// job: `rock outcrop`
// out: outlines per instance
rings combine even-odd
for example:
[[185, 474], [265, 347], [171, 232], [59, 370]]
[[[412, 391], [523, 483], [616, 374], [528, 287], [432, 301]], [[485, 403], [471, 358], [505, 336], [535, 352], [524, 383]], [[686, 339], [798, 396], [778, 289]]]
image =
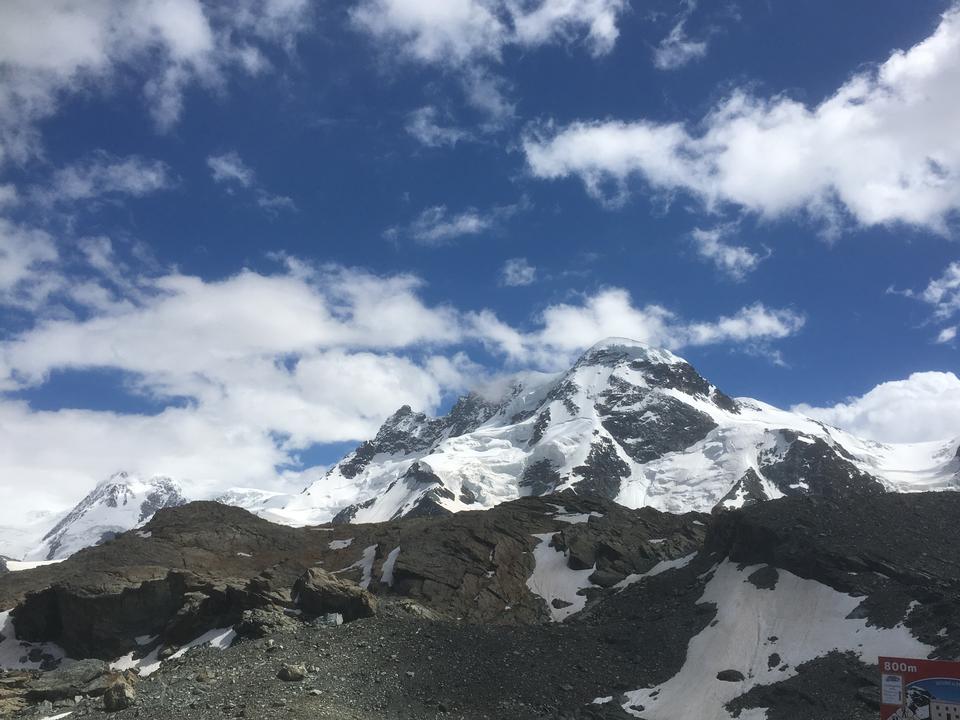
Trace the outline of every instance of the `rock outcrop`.
[[143, 530], [124, 533], [108, 545], [82, 550], [63, 563], [6, 575], [0, 583], [0, 607], [15, 607], [13, 615], [20, 640], [57, 642], [71, 657], [115, 658], [142, 649], [136, 638], [156, 635], [159, 647], [175, 649], [211, 629], [243, 623], [254, 636], [271, 623], [250, 611], [273, 613], [301, 609], [311, 615], [340, 613], [346, 621], [373, 614], [379, 602], [406, 599], [437, 617], [496, 623], [541, 623], [551, 619], [550, 606], [527, 585], [535, 564], [532, 552], [545, 532], [569, 569], [593, 568], [585, 594], [592, 597], [631, 574], [644, 572], [659, 561], [694, 553], [704, 539], [706, 515], [675, 516], [649, 509], [629, 510], [603, 499], [567, 494], [523, 499], [486, 511], [367, 525], [294, 528], [275, 525], [242, 510], [213, 503], [196, 503], [161, 510]]

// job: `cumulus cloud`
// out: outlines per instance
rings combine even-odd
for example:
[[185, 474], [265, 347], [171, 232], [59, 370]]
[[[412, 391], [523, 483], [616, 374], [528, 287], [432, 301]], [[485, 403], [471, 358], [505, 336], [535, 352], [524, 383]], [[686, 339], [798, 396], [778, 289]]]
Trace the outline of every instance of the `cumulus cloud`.
[[291, 198], [269, 192], [257, 182], [255, 173], [235, 150], [221, 154], [208, 156], [206, 162], [214, 182], [225, 186], [230, 193], [234, 192], [234, 188], [241, 188], [251, 191], [258, 206], [267, 211], [296, 210], [296, 204]]
[[626, 0], [541, 0], [520, 3], [509, 0], [450, 0], [440, 3], [423, 0], [361, 0], [350, 13], [355, 25], [379, 40], [392, 43], [410, 58], [423, 62], [440, 62], [461, 65], [479, 59], [498, 59], [505, 47], [512, 45], [530, 47], [559, 42], [583, 41], [594, 55], [611, 51], [618, 36], [617, 21], [628, 5]]
[[502, 284], [509, 287], [524, 286], [534, 283], [536, 280], [537, 271], [535, 267], [528, 262], [526, 258], [513, 258], [507, 260], [502, 267], [500, 280]]
[[792, 310], [769, 308], [760, 303], [742, 308], [730, 316], [721, 316], [711, 321], [689, 321], [659, 304], [635, 305], [628, 291], [620, 288], [608, 288], [582, 298], [581, 302], [552, 304], [538, 315], [535, 329], [525, 332], [505, 324], [488, 310], [471, 315], [474, 332], [487, 343], [518, 363], [549, 369], [563, 369], [580, 352], [602, 338], [612, 336], [625, 337], [676, 350], [692, 346], [726, 343], [742, 345], [753, 351], [763, 348], [772, 341], [788, 337], [800, 331], [805, 323], [804, 316]]
[[852, 398], [831, 407], [795, 406], [793, 410], [849, 431], [859, 436], [881, 442], [894, 443], [952, 439], [960, 435], [960, 379], [953, 372], [920, 372], [912, 374], [906, 379], [882, 383], [861, 396]]
[[711, 211], [732, 205], [771, 219], [801, 210], [834, 226], [846, 217], [864, 226], [904, 223], [946, 232], [948, 219], [960, 208], [960, 140], [954, 128], [960, 123], [960, 96], [954, 91], [960, 82], [960, 8], [946, 12], [933, 34], [906, 51], [896, 50], [880, 66], [854, 75], [821, 103], [809, 106], [783, 95], [765, 98], [743, 89], [735, 90], [695, 126], [640, 120], [579, 121], [560, 128], [547, 126], [530, 133], [523, 144], [531, 173], [543, 179], [578, 177], [592, 196], [619, 204], [628, 198], [633, 177], [659, 192], [685, 191], [700, 199]]
[[[46, 233], [6, 222], [0, 224], [0, 304], [30, 308], [33, 326], [0, 340], [0, 425], [9, 429], [0, 440], [0, 477], [17, 478], [18, 487], [41, 487], [0, 509], [0, 525], [41, 501], [53, 509], [68, 506], [109, 473], [121, 468], [145, 474], [166, 473], [211, 491], [239, 484], [284, 488], [298, 479], [297, 455], [316, 444], [363, 439], [374, 433], [382, 420], [402, 404], [433, 412], [447, 396], [473, 385], [486, 374], [465, 353], [481, 342], [513, 369], [554, 370], [605, 335], [622, 335], [673, 348], [714, 342], [742, 346], [779, 339], [799, 330], [803, 319], [792, 312], [755, 305], [713, 320], [691, 322], [658, 305], [635, 306], [626, 290], [614, 288], [548, 307], [526, 329], [508, 325], [489, 310], [469, 311], [423, 300], [423, 281], [409, 274], [376, 274], [357, 268], [312, 264], [280, 255], [272, 272], [244, 269], [227, 277], [208, 279], [138, 262], [134, 253], [121, 254], [108, 237], [78, 238], [61, 247]], [[112, 412], [88, 409], [37, 410], [26, 401], [59, 373], [106, 373], [120, 391], [147, 400], [156, 412]]]
[[712, 263], [719, 271], [735, 281], [743, 280], [748, 274], [756, 269], [761, 262], [769, 256], [769, 251], [763, 254], [757, 253], [744, 246], [731, 244], [724, 241], [724, 237], [730, 234], [733, 227], [726, 225], [708, 229], [696, 228], [691, 234], [696, 250], [700, 257]]
[[[612, 51], [618, 36], [618, 21], [628, 7], [627, 0], [448, 0], [440, 3], [428, 0], [357, 0], [350, 14], [354, 26], [377, 42], [378, 46], [412, 62], [439, 66], [459, 78], [467, 103], [488, 116], [482, 130], [497, 130], [513, 117], [514, 105], [509, 99], [509, 84], [493, 70], [507, 48], [532, 48], [552, 44], [583, 44], [593, 56], [598, 56]], [[419, 129], [432, 138], [451, 137], [430, 132], [430, 116], [414, 116], [413, 131]]]
[[196, 83], [208, 88], [223, 88], [229, 70], [259, 74], [270, 67], [265, 54], [275, 47], [290, 49], [298, 34], [310, 24], [310, 0], [243, 0], [225, 5], [207, 5], [198, 0], [87, 0], [81, 3], [59, 0], [39, 3], [28, 0], [11, 0], [0, 4], [0, 164], [9, 159], [21, 161], [35, 153], [41, 145], [36, 123], [56, 113], [61, 101], [72, 92], [103, 90], [120, 76], [132, 76], [142, 83], [144, 97], [157, 128], [168, 129], [180, 118], [185, 88]]

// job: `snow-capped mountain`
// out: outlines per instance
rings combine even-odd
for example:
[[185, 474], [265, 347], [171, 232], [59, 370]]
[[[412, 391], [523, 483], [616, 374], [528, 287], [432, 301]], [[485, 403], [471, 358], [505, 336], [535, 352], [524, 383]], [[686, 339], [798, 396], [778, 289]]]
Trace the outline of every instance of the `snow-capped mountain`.
[[[491, 399], [472, 393], [461, 398], [444, 417], [429, 417], [404, 405], [386, 420], [374, 438], [363, 443], [297, 496], [252, 488], [232, 488], [214, 498], [221, 503], [241, 507], [274, 522], [297, 526], [327, 522], [368, 522], [487, 508], [526, 495], [541, 495], [569, 488], [602, 495], [630, 508], [648, 506], [674, 512], [730, 508], [791, 494], [860, 495], [960, 488], [960, 440], [894, 446], [867, 441], [814, 420], [747, 398], [731, 398], [701, 376], [689, 363], [670, 352], [615, 337], [592, 346], [566, 373], [514, 382], [503, 397]], [[120, 472], [98, 486], [44, 536], [31, 552], [4, 552], [11, 557], [38, 560], [59, 559], [147, 521], [158, 508], [185, 503], [180, 485], [165, 476], [146, 479]], [[192, 500], [210, 496], [187, 492]], [[5, 542], [16, 536], [0, 531]]]
[[149, 520], [158, 509], [181, 505], [187, 502], [178, 483], [166, 477], [158, 476], [145, 479], [120, 471], [99, 484], [43, 537], [40, 544], [26, 555], [25, 560], [55, 560], [64, 558], [85, 547], [98, 544]]
[[795, 494], [858, 495], [954, 488], [960, 485], [959, 441], [892, 446], [863, 440], [812, 419], [746, 398], [731, 398], [699, 375], [689, 363], [670, 352], [615, 337], [594, 345], [565, 373], [533, 385], [515, 384], [504, 398], [490, 402], [473, 393], [459, 400], [447, 416], [432, 419], [405, 406], [389, 418], [373, 439], [365, 442], [284, 507], [271, 507], [271, 518], [299, 524], [334, 520], [338, 522], [374, 522], [393, 518], [488, 508], [507, 500], [572, 488], [601, 494], [631, 508], [646, 506], [677, 512], [739, 507], [749, 503]]

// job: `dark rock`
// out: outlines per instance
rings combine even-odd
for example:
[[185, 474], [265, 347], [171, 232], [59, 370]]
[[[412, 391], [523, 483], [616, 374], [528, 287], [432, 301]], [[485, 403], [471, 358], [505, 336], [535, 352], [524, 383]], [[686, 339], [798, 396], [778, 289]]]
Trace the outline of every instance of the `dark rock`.
[[726, 669], [717, 673], [717, 679], [726, 682], [741, 682], [745, 680], [745, 677], [743, 673], [737, 670], [731, 669]]
[[533, 495], [544, 495], [554, 490], [561, 483], [561, 478], [549, 459], [544, 458], [525, 467], [521, 475], [519, 485]]
[[774, 590], [779, 579], [779, 574], [776, 568], [770, 565], [765, 565], [752, 573], [748, 576], [747, 580], [759, 589]]
[[613, 443], [605, 437], [598, 441], [593, 443], [587, 458], [585, 464], [574, 468], [573, 472], [581, 478], [577, 485], [579, 492], [593, 493], [606, 498], [615, 498], [619, 493], [622, 479], [629, 477], [631, 468], [619, 457]]
[[70, 698], [83, 694], [92, 682], [110, 672], [109, 665], [103, 661], [92, 659], [78, 661], [66, 667], [44, 673], [30, 683], [26, 695], [30, 700], [37, 701], [45, 700], [54, 701]]
[[277, 675], [278, 678], [286, 682], [295, 682], [304, 680], [307, 676], [307, 671], [304, 665], [298, 665], [286, 664], [282, 666]]
[[136, 699], [136, 691], [130, 683], [124, 680], [118, 680], [109, 686], [103, 696], [103, 700], [104, 710], [108, 712], [115, 712], [127, 709], [135, 703]]
[[340, 613], [346, 622], [375, 615], [377, 611], [377, 601], [373, 595], [355, 584], [337, 577], [319, 568], [311, 568], [298, 580], [295, 589], [298, 602], [305, 612], [317, 616], [332, 613]]
[[342, 509], [331, 519], [331, 524], [335, 525], [351, 523], [359, 510], [367, 508], [374, 504], [376, 498], [371, 498], [363, 502], [349, 505]]
[[255, 639], [262, 638], [279, 633], [290, 630], [296, 626], [298, 622], [281, 611], [261, 609], [245, 610], [240, 621], [234, 628], [240, 637]]
[[597, 411], [601, 414], [603, 426], [631, 458], [638, 462], [643, 463], [656, 459], [667, 453], [685, 449], [707, 436], [717, 425], [708, 415], [673, 397], [639, 388], [626, 392], [615, 388], [604, 395], [604, 402], [597, 405]]
[[887, 491], [879, 480], [861, 470], [841, 453], [838, 446], [830, 446], [823, 439], [804, 435], [790, 430], [780, 430], [781, 435], [790, 444], [786, 454], [766, 462], [762, 456], [760, 471], [787, 496], [808, 494], [832, 497], [854, 497], [880, 495]]
[[715, 510], [723, 509], [729, 503], [734, 507], [743, 507], [768, 500], [768, 496], [763, 488], [761, 480], [754, 470], [750, 467], [723, 498], [717, 503]]
[[532, 446], [538, 443], [542, 438], [551, 420], [551, 413], [549, 407], [545, 407], [538, 415], [533, 427], [532, 433], [527, 446]]

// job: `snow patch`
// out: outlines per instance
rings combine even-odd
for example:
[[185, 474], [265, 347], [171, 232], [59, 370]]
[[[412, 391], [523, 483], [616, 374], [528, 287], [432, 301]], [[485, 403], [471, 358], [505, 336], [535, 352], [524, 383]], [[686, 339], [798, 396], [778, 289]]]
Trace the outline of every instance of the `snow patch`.
[[401, 548], [398, 546], [389, 553], [382, 567], [381, 582], [392, 587], [393, 583], [393, 575], [396, 561], [399, 555]]
[[39, 669], [41, 665], [40, 661], [33, 662], [28, 659], [28, 653], [32, 650], [38, 650], [45, 654], [61, 661], [61, 666], [70, 662], [64, 650], [54, 643], [30, 643], [17, 640], [13, 618], [11, 616], [12, 609], [0, 613], [0, 635], [3, 639], [0, 643], [0, 670], [30, 670]]
[[589, 513], [567, 513], [565, 512], [554, 515], [554, 519], [571, 524], [587, 523], [589, 519], [591, 517], [603, 518], [604, 514], [593, 511]]
[[[866, 619], [846, 619], [862, 600], [839, 592], [818, 582], [801, 578], [781, 569], [774, 590], [760, 589], [745, 579], [760, 565], [739, 569], [736, 564], [726, 561], [719, 565], [699, 601], [717, 604], [716, 620], [690, 640], [684, 665], [680, 672], [659, 686], [629, 692], [623, 707], [631, 715], [649, 720], [674, 720], [678, 718], [697, 718], [701, 720], [728, 720], [732, 717], [723, 706], [754, 687], [779, 682], [795, 675], [797, 666], [833, 650], [852, 651], [868, 662], [875, 662], [879, 655], [926, 657], [932, 649], [919, 641], [901, 624], [891, 629], [868, 627]], [[741, 683], [717, 680], [717, 673], [727, 669], [737, 670], [746, 677]], [[768, 658], [775, 651], [782, 660], [773, 668], [768, 668]], [[745, 716], [757, 720], [766, 716], [765, 711], [757, 711]], [[642, 714], [629, 708], [638, 705], [645, 707]]]
[[[191, 649], [202, 646], [209, 646], [220, 650], [224, 650], [230, 647], [236, 637], [236, 631], [231, 627], [213, 629], [201, 635], [183, 646], [168, 658], [175, 659], [183, 656]], [[157, 671], [161, 666], [163, 661], [158, 658], [159, 645], [142, 658], [134, 658], [135, 652], [129, 653], [110, 664], [111, 669], [122, 671], [139, 668], [139, 676], [144, 677]], [[139, 645], [141, 638], [136, 638]]]
[[346, 539], [334, 540], [329, 543], [328, 547], [332, 550], [337, 550], [344, 549], [350, 546], [354, 539], [352, 538], [348, 538]]
[[[583, 609], [587, 599], [580, 591], [593, 586], [588, 577], [595, 571], [595, 567], [584, 570], [573, 570], [568, 567], [566, 553], [549, 546], [553, 533], [544, 533], [532, 535], [540, 541], [533, 552], [535, 563], [534, 571], [528, 579], [526, 585], [531, 592], [544, 600], [550, 610], [551, 620], [555, 622], [561, 622], [569, 616]], [[553, 600], [558, 600], [562, 607], [554, 607]]]
[[62, 562], [65, 558], [55, 560], [37, 561], [24, 561], [6, 560], [6, 566], [10, 572], [28, 570], [55, 564]]
[[335, 572], [334, 575], [358, 568], [361, 570], [361, 580], [359, 584], [361, 588], [368, 589], [372, 578], [372, 572], [378, 545], [374, 544], [365, 548], [359, 560], [352, 564]]
[[622, 590], [629, 586], [646, 578], [656, 576], [670, 570], [686, 567], [696, 556], [696, 552], [679, 558], [669, 560], [664, 560], [660, 561], [649, 570], [644, 573], [634, 574], [629, 575], [614, 586], [615, 589]]

